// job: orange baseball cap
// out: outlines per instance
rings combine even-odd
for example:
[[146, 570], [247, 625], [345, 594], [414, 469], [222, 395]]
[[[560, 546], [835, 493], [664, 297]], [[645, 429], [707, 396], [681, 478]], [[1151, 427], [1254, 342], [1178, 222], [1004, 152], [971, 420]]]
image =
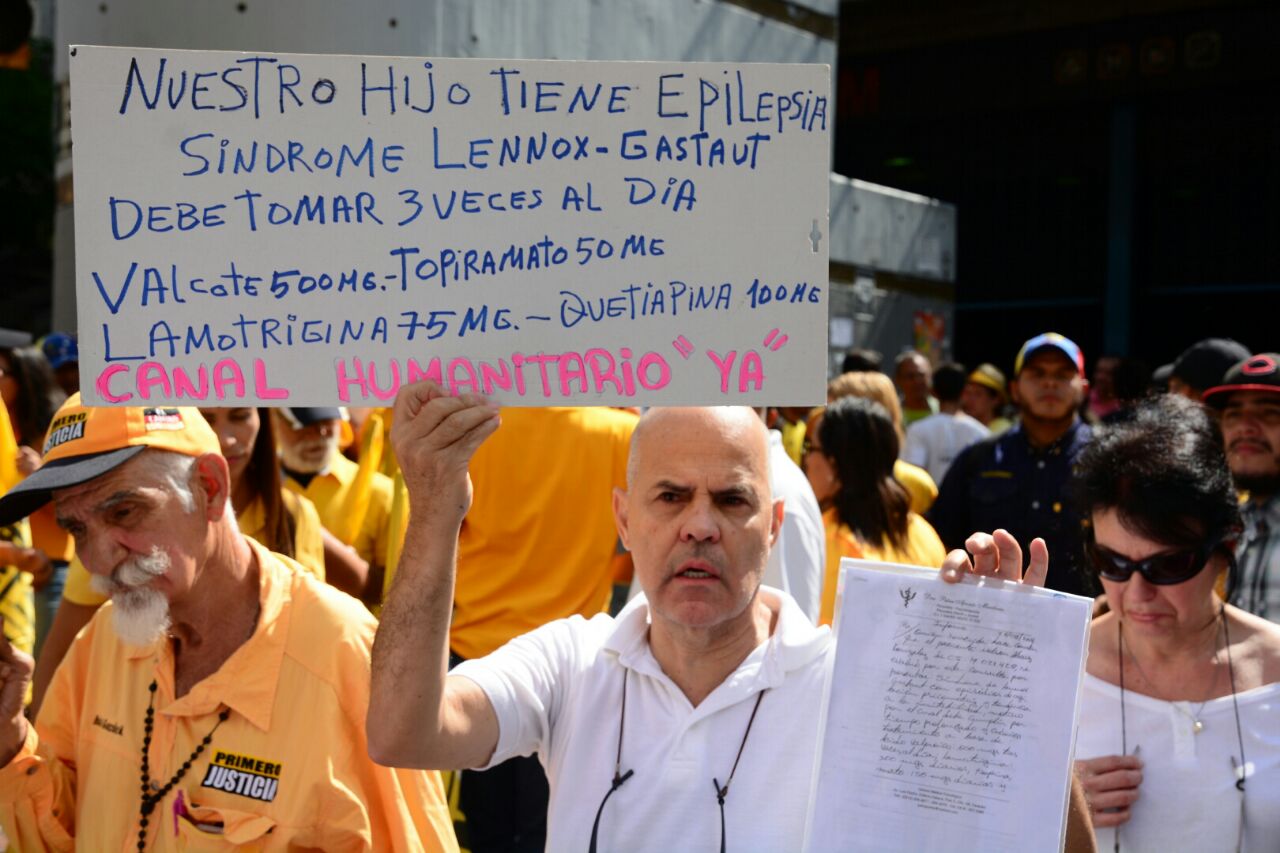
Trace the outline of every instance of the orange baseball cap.
[[220, 453], [219, 440], [198, 409], [190, 407], [86, 407], [81, 402], [80, 393], [75, 393], [67, 400], [54, 416], [45, 439], [42, 466], [0, 498], [0, 524], [9, 524], [30, 514], [51, 500], [53, 491], [87, 482], [105, 474], [150, 447], [196, 457], [208, 453]]

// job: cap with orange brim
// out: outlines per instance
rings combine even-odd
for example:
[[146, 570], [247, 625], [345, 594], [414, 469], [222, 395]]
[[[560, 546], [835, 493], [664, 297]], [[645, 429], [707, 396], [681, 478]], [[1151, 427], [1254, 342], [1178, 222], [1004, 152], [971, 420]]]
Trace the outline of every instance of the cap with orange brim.
[[42, 466], [0, 498], [0, 524], [9, 524], [29, 515], [50, 501], [53, 491], [81, 484], [97, 478], [123, 464], [149, 447], [192, 456], [221, 452], [218, 438], [197, 408], [189, 407], [86, 407], [78, 393], [71, 396], [58, 411], [51, 422], [44, 445]]

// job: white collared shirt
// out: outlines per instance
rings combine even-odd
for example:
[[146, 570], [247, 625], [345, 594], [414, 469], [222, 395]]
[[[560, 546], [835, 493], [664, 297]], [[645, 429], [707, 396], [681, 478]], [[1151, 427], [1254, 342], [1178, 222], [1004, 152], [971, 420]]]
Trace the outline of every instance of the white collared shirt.
[[496, 712], [501, 734], [489, 767], [518, 755], [539, 754], [551, 786], [546, 850], [587, 851], [595, 814], [614, 777], [625, 670], [627, 674], [626, 712], [620, 771], [635, 773], [608, 801], [600, 821], [599, 850], [716, 851], [720, 840], [720, 815], [712, 779], [723, 785], [731, 771], [758, 693], [766, 688], [725, 803], [726, 848], [733, 853], [798, 849], [802, 839], [814, 769], [824, 680], [835, 644], [828, 628], [815, 628], [787, 594], [763, 586], [760, 592], [781, 602], [774, 633], [755, 650], [696, 709], [659, 666], [648, 645], [649, 608], [643, 595], [635, 598], [615, 619], [603, 614], [587, 620], [577, 616], [551, 623], [515, 639], [491, 655], [459, 665], [451, 673], [471, 679], [485, 691]]
[[784, 517], [777, 541], [771, 549], [762, 583], [786, 591], [815, 624], [819, 619], [825, 567], [826, 534], [819, 505], [807, 477], [787, 454], [779, 431], [770, 429], [770, 472], [773, 500], [784, 500]]

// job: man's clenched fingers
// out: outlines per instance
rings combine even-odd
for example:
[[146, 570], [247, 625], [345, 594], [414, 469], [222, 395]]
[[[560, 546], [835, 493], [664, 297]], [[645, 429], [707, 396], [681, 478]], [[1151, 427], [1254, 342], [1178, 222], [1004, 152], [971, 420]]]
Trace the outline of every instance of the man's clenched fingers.
[[447, 395], [440, 385], [427, 379], [423, 381], [400, 387], [393, 408], [396, 422], [414, 418], [424, 406], [436, 397]]

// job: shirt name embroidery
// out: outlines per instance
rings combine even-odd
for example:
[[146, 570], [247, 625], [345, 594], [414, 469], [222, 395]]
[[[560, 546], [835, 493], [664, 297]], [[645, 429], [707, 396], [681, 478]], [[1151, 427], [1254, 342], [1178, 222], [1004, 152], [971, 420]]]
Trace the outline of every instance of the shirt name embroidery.
[[110, 722], [100, 716], [96, 715], [92, 724], [116, 735], [123, 735], [123, 725]]

